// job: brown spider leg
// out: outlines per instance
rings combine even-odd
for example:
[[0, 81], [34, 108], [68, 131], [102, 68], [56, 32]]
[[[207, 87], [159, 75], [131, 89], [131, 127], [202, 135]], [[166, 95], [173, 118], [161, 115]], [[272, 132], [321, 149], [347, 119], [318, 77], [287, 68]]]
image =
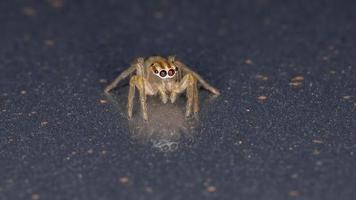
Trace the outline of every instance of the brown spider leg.
[[146, 99], [147, 101], [146, 91], [146, 87], [145, 83], [147, 82], [144, 77], [145, 73], [144, 68], [144, 60], [143, 58], [139, 58], [136, 60], [137, 64], [137, 71], [136, 69], [137, 77], [137, 82], [136, 87], [138, 88], [139, 92], [140, 103], [141, 103], [142, 116], [144, 120], [148, 120], [147, 108], [147, 104]]
[[132, 63], [130, 67], [122, 72], [119, 76], [117, 76], [113, 82], [104, 89], [105, 93], [108, 93], [118, 85], [120, 81], [124, 79], [134, 72], [139, 66], [143, 64], [143, 58], [139, 57], [140, 58], [135, 59]]
[[128, 102], [127, 106], [128, 110], [128, 118], [130, 119], [132, 118], [133, 102], [135, 95], [135, 81], [136, 83], [135, 77], [132, 77], [130, 80], [128, 98]]
[[[199, 100], [196, 98], [194, 98], [195, 96], [194, 92], [195, 93], [198, 91], [196, 85], [197, 87], [197, 81], [193, 74], [186, 74], [183, 78], [181, 82], [179, 83], [178, 84], [172, 93], [173, 96], [174, 94], [174, 97], [171, 96], [171, 100], [176, 97], [176, 94], [181, 93], [185, 90], [186, 90], [187, 101], [186, 108], [186, 117], [190, 116], [192, 111], [193, 103], [194, 99]], [[198, 105], [196, 102], [193, 104], [197, 106]], [[198, 109], [196, 108], [194, 108], [194, 111]]]
[[133, 101], [135, 93], [135, 87], [137, 88], [139, 92], [140, 104], [141, 104], [142, 116], [144, 120], [148, 120], [146, 96], [145, 87], [145, 81], [143, 77], [141, 76], [136, 76], [133, 76], [130, 81], [130, 86], [128, 100], [128, 117], [130, 118], [132, 117]]
[[170, 56], [167, 58], [179, 68], [187, 73], [191, 73], [199, 82], [205, 89], [216, 95], [218, 95], [220, 94], [219, 90], [215, 88], [205, 81], [201, 76], [196, 73], [183, 63], [173, 56]]
[[117, 86], [120, 81], [124, 79], [136, 70], [136, 66], [133, 65], [131, 66], [120, 74], [121, 75], [117, 76], [113, 82], [104, 89], [105, 93], [108, 93]]
[[147, 97], [146, 95], [144, 81], [143, 77], [139, 77], [138, 82], [138, 86], [140, 97], [141, 108], [142, 112], [142, 116], [144, 120], [148, 120], [147, 107], [146, 97]]
[[192, 86], [190, 85], [189, 85], [186, 90], [187, 102], [186, 107], [186, 111], [185, 116], [188, 117], [191, 115], [193, 102], [194, 95], [194, 91]]
[[195, 114], [199, 112], [199, 95], [198, 90], [197, 83], [195, 80], [193, 87], [194, 91], [193, 92], [194, 98], [193, 96], [194, 101], [193, 110]]

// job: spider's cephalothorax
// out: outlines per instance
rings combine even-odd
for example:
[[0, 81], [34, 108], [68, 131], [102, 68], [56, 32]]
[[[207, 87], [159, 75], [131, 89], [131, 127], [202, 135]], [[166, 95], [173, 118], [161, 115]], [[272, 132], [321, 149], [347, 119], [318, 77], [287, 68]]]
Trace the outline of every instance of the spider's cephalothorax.
[[135, 89], [137, 88], [139, 92], [139, 96], [141, 105], [143, 118], [146, 120], [148, 119], [147, 111], [146, 96], [159, 94], [163, 103], [167, 103], [168, 99], [173, 103], [175, 102], [177, 95], [185, 91], [187, 95], [186, 116], [190, 116], [192, 112], [197, 113], [199, 109], [198, 88], [199, 84], [209, 91], [216, 95], [219, 95], [219, 91], [215, 88], [211, 86], [197, 74], [176, 58], [170, 55], [167, 59], [159, 56], [152, 56], [145, 60], [141, 57], [135, 59], [129, 68], [121, 73], [112, 83], [105, 88], [105, 92], [108, 93], [117, 86], [120, 81], [130, 75], [133, 74], [130, 80], [130, 86], [128, 98], [128, 117], [131, 118], [132, 116], [133, 101], [135, 94]]
[[174, 64], [165, 59], [157, 57], [155, 57], [155, 59], [148, 60], [152, 62], [150, 62], [146, 63], [148, 64], [151, 71], [152, 72], [157, 76], [162, 79], [169, 79], [174, 78], [178, 69]]

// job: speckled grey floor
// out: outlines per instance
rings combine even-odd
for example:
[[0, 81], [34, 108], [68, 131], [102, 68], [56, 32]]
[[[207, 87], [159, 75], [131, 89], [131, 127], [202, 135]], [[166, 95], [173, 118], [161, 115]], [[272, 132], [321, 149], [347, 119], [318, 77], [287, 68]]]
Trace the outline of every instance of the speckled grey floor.
[[[0, 199], [81, 199], [85, 200], [112, 199], [260, 199], [350, 200], [356, 198], [356, 158], [356, 79], [356, 8], [355, 1], [274, 1], [270, 0], [220, 1], [99, 1], [94, 0], [62, 1], [8, 1], [0, 1]], [[184, 120], [184, 96], [177, 105], [160, 106], [155, 98], [150, 100], [151, 124], [126, 120], [126, 106], [127, 87], [124, 83], [111, 97], [103, 94], [103, 87], [128, 65], [135, 56], [149, 56], [155, 54], [165, 55], [175, 54], [222, 91], [221, 97], [213, 98], [205, 91], [201, 91], [201, 112], [198, 119]], [[139, 113], [135, 111], [135, 119], [139, 119]]]

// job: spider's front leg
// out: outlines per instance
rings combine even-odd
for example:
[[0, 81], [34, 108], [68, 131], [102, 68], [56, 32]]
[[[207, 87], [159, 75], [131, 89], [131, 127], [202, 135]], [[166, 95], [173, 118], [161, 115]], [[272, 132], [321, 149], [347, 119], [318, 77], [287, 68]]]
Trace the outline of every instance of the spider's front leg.
[[135, 75], [130, 80], [130, 85], [128, 99], [128, 117], [132, 119], [133, 102], [135, 94], [135, 89], [136, 87], [139, 91], [139, 95], [142, 113], [142, 116], [144, 120], [148, 120], [146, 96], [145, 85], [147, 82], [143, 76]]
[[181, 93], [186, 90], [187, 101], [186, 108], [186, 117], [190, 116], [192, 112], [192, 109], [196, 114], [199, 110], [199, 101], [197, 84], [197, 80], [194, 76], [194, 75], [189, 73], [184, 76], [181, 82], [178, 83], [178, 84], [172, 92], [171, 96], [170, 98], [172, 102], [174, 102], [177, 94]]
[[[151, 93], [152, 87], [144, 77], [144, 62], [143, 58], [139, 58], [134, 61], [133, 65], [135, 66], [136, 70], [136, 75], [130, 78], [130, 85], [128, 97], [128, 106], [127, 104], [128, 110], [128, 118], [132, 118], [133, 102], [135, 94], [135, 89], [136, 87], [139, 91], [139, 95], [142, 113], [143, 118], [144, 120], [148, 120], [147, 108], [146, 95]], [[147, 91], [145, 90], [148, 89]]]

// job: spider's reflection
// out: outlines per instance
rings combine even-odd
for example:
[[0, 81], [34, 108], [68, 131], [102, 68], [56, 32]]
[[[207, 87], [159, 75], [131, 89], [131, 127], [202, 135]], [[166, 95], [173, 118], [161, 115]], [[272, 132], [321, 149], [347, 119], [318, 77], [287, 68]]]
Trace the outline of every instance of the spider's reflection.
[[[148, 113], [149, 117], [148, 121], [144, 121], [141, 116], [138, 103], [135, 104], [133, 118], [128, 120], [130, 133], [133, 139], [139, 142], [139, 143], [152, 145], [152, 147], [158, 150], [166, 152], [174, 151], [178, 150], [182, 146], [191, 145], [193, 142], [194, 136], [197, 132], [198, 124], [198, 120], [196, 117], [188, 118], [185, 117], [185, 98], [179, 98], [175, 104], [168, 103], [164, 104], [157, 98], [153, 97], [148, 99]], [[121, 104], [118, 102], [125, 102], [118, 99], [124, 99], [124, 97], [120, 97], [117, 99], [110, 95], [105, 95], [110, 102], [114, 104], [119, 110], [126, 110], [126, 104]], [[122, 115], [127, 117], [126, 112], [123, 112]]]
[[152, 98], [149, 103], [149, 121], [143, 121], [141, 116], [138, 112], [129, 122], [129, 126], [132, 137], [140, 142], [153, 145], [151, 146], [164, 152], [178, 150], [181, 145], [192, 142], [193, 136], [196, 132], [198, 121], [196, 118], [187, 119], [184, 114], [185, 112], [185, 105], [166, 103], [168, 104], [163, 104], [158, 100], [156, 98]]

